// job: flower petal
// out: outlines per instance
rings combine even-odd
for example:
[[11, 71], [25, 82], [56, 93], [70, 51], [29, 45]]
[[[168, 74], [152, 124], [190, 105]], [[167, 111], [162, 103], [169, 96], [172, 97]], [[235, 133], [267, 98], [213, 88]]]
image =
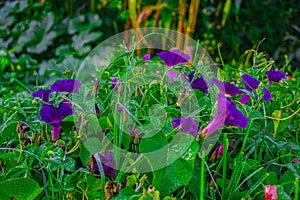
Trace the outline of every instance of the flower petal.
[[188, 62], [188, 61], [190, 58], [190, 56], [178, 50], [173, 50], [169, 52], [163, 52], [157, 53], [157, 56], [161, 58], [163, 60], [167, 67], [173, 66], [178, 64]]
[[37, 91], [32, 93], [32, 96], [38, 98], [42, 99], [44, 102], [49, 102], [49, 96], [51, 92], [50, 90], [45, 90], [41, 89]]
[[190, 134], [195, 138], [197, 134], [200, 129], [199, 125], [198, 124], [193, 118], [189, 117], [185, 118], [177, 118], [172, 121], [172, 124], [174, 128], [176, 128], [181, 125], [181, 127], [178, 131], [178, 132], [176, 133], [181, 132], [185, 133]]
[[270, 102], [271, 100], [271, 93], [265, 86], [263, 89], [264, 94], [262, 98], [262, 100], [265, 100]]
[[244, 74], [242, 77], [242, 81], [244, 84], [247, 90], [251, 92], [255, 89], [257, 89], [260, 83], [258, 80], [251, 76], [247, 74]]
[[272, 68], [267, 72], [268, 82], [270, 86], [272, 83], [273, 82], [278, 82], [282, 79], [286, 78], [286, 74], [282, 71], [278, 70], [275, 70]]
[[79, 93], [79, 89], [81, 86], [81, 85], [80, 81], [76, 80], [63, 80], [61, 81], [56, 82], [51, 86], [51, 90], [53, 91], [60, 92], [65, 92], [74, 93], [78, 94]]
[[208, 93], [208, 87], [203, 77], [202, 76], [198, 78], [195, 78], [194, 80], [194, 76], [195, 72], [191, 72], [188, 76], [190, 84], [191, 82], [191, 86], [193, 89], [197, 89], [203, 92], [204, 93]]

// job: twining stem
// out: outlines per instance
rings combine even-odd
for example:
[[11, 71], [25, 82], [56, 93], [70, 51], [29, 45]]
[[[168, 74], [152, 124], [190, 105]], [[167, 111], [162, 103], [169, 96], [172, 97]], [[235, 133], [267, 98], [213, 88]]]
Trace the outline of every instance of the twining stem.
[[272, 119], [273, 120], [284, 121], [291, 118], [292, 117], [297, 114], [300, 110], [300, 108], [291, 115], [287, 117], [283, 118], [276, 118], [269, 116], [265, 116], [265, 118]]

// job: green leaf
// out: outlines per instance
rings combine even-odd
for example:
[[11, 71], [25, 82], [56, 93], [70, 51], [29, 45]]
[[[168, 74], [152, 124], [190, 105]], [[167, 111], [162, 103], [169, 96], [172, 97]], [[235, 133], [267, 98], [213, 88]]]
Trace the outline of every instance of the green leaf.
[[87, 199], [98, 199], [100, 198], [100, 194], [102, 194], [98, 191], [101, 190], [101, 179], [95, 177], [91, 174], [84, 174], [84, 179], [80, 180], [77, 184], [77, 186], [82, 192], [82, 193], [86, 198]]
[[73, 158], [69, 157], [67, 157], [61, 164], [64, 169], [68, 171], [74, 171], [75, 169], [75, 160]]
[[[277, 118], [281, 118], [281, 112], [279, 110], [275, 110], [272, 114], [272, 117]], [[279, 121], [278, 120], [274, 120], [274, 136], [276, 136], [277, 130], [279, 125]]]
[[3, 127], [1, 131], [0, 129], [0, 143], [1, 143], [6, 139], [13, 136], [14, 132], [15, 134], [16, 132], [17, 123], [15, 122], [11, 123], [7, 124], [9, 125]]
[[4, 181], [0, 183], [0, 199], [5, 199], [24, 200], [31, 200], [36, 198], [43, 190], [43, 189], [39, 187], [38, 183], [35, 180], [27, 178], [18, 178], [16, 179], [11, 179]]
[[174, 136], [173, 140], [168, 144], [165, 137], [163, 134], [158, 134], [153, 137], [141, 140], [140, 146], [140, 150], [145, 156], [149, 162], [151, 166], [154, 171], [153, 185], [158, 189], [163, 197], [169, 195], [177, 189], [182, 186], [187, 185], [192, 177], [194, 169], [194, 163], [195, 157], [199, 149], [199, 147], [197, 143], [192, 136], [184, 133], [181, 133]]
[[200, 181], [200, 164], [201, 164], [199, 159], [196, 159], [194, 168], [194, 172], [192, 177], [190, 181], [188, 186], [188, 190], [194, 194], [194, 195], [198, 197], [200, 194], [200, 189], [199, 185]]
[[281, 185], [277, 185], [278, 190], [278, 194], [277, 199], [284, 200], [290, 200], [291, 199], [288, 194], [284, 191], [284, 187]]
[[276, 185], [278, 181], [278, 180], [277, 176], [275, 172], [269, 172], [269, 174], [267, 180], [266, 180], [268, 185]]
[[[281, 120], [279, 123], [277, 132], [279, 133], [286, 129], [288, 124], [289, 124], [289, 121], [291, 120]], [[284, 118], [288, 117], [289, 115], [285, 113], [283, 113], [281, 117]]]
[[83, 165], [87, 165], [91, 154], [89, 152], [85, 147], [86, 146], [82, 145], [80, 147], [80, 152], [79, 156], [81, 161], [82, 161]]
[[126, 187], [119, 191], [118, 195], [117, 195], [111, 199], [118, 200], [131, 199], [129, 198], [135, 194], [135, 192], [132, 187], [130, 187], [126, 186]]
[[81, 50], [84, 46], [84, 45], [95, 41], [99, 39], [103, 34], [100, 32], [95, 32], [91, 33], [87, 32], [81, 32], [80, 34], [76, 35], [74, 35], [72, 39], [73, 41], [73, 46], [75, 49], [76, 50]]

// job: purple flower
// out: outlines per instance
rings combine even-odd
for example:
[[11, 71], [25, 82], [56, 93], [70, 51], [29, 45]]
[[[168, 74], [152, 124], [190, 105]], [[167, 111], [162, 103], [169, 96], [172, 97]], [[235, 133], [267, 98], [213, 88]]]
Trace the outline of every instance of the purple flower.
[[300, 159], [296, 158], [295, 158], [290, 162], [295, 163], [299, 163], [300, 165]]
[[37, 91], [32, 93], [32, 96], [38, 98], [42, 99], [44, 102], [49, 102], [49, 96], [51, 92], [51, 90], [45, 90], [41, 89]]
[[111, 84], [110, 88], [114, 88], [116, 85], [117, 84], [114, 84], [118, 82], [118, 78], [117, 77], [113, 77], [112, 76], [111, 81], [113, 84]]
[[[114, 167], [114, 158], [112, 153], [102, 154], [103, 153], [98, 153], [98, 155], [102, 164], [103, 169], [105, 174], [109, 176], [114, 179], [115, 177], [115, 171], [113, 167]], [[94, 155], [91, 157], [93, 157], [94, 165], [94, 169], [97, 171], [99, 171], [99, 167], [97, 163]]]
[[244, 116], [243, 116], [242, 112], [237, 109], [235, 104], [228, 98], [226, 98], [223, 94], [219, 94], [218, 97], [218, 110], [216, 115], [212, 121], [206, 126], [202, 132], [201, 136], [209, 135], [213, 133], [218, 129], [223, 126], [226, 125], [236, 126], [242, 128], [246, 128], [250, 119]]
[[73, 112], [73, 111], [69, 104], [63, 103], [61, 103], [58, 108], [56, 108], [51, 105], [42, 105], [42, 107], [40, 111], [41, 120], [46, 123], [52, 125], [52, 138], [54, 141], [58, 139], [60, 134], [61, 125], [61, 121], [66, 117], [74, 113]]
[[251, 92], [255, 89], [257, 89], [260, 83], [258, 80], [251, 76], [247, 74], [244, 74], [242, 77], [242, 81], [244, 84], [246, 88], [246, 91], [247, 89], [250, 93]]
[[40, 98], [45, 102], [49, 103], [53, 103], [54, 102], [49, 102], [49, 97], [50, 93], [55, 92], [62, 92], [77, 93], [77, 94], [79, 93], [79, 89], [81, 86], [81, 85], [80, 81], [76, 80], [63, 80], [61, 81], [60, 81], [53, 83], [50, 89], [51, 90], [45, 90], [41, 89], [37, 91], [32, 93], [32, 96], [35, 97]]
[[279, 70], [274, 70], [272, 67], [267, 73], [268, 80], [268, 84], [271, 85], [273, 81], [274, 82], [278, 82], [282, 79], [284, 79], [286, 77], [285, 73]]
[[245, 104], [251, 100], [250, 96], [246, 94], [245, 94], [240, 98], [239, 102], [242, 104]]
[[242, 94], [243, 92], [238, 89], [235, 85], [229, 82], [223, 82], [219, 80], [214, 78], [213, 80], [212, 78], [212, 82], [213, 86], [215, 84], [219, 89], [221, 94], [227, 94], [231, 96], [232, 97], [238, 94]]
[[81, 86], [81, 85], [80, 81], [76, 80], [63, 80], [61, 81], [56, 82], [50, 87], [51, 91], [60, 92], [76, 93], [77, 94], [79, 93], [79, 89]]
[[150, 54], [146, 54], [143, 56], [143, 60], [146, 60], [144, 61], [149, 60], [150, 60], [151, 56]]
[[173, 66], [178, 64], [188, 62], [188, 61], [190, 58], [190, 56], [178, 50], [172, 50], [169, 52], [163, 52], [157, 53], [157, 56], [161, 58], [163, 60], [167, 67]]
[[189, 117], [185, 118], [177, 118], [173, 120], [172, 119], [172, 124], [174, 128], [176, 128], [181, 125], [181, 128], [177, 131], [185, 133], [190, 134], [195, 138], [200, 128], [198, 124], [193, 118]]
[[271, 93], [265, 86], [263, 89], [264, 94], [262, 98], [262, 100], [265, 100], [270, 102], [271, 100]]
[[208, 93], [208, 87], [203, 77], [202, 76], [198, 78], [195, 78], [194, 80], [194, 76], [195, 72], [191, 72], [188, 76], [190, 84], [191, 82], [191, 86], [193, 89], [197, 89], [203, 92], [204, 93]]

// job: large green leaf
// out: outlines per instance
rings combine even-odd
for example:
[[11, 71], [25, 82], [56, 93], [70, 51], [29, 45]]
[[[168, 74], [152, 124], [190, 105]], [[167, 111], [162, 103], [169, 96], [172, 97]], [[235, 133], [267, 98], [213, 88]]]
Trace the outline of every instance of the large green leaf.
[[162, 134], [158, 134], [150, 138], [146, 138], [141, 141], [140, 146], [140, 150], [145, 156], [149, 162], [151, 166], [154, 171], [153, 185], [158, 189], [163, 197], [169, 195], [173, 192], [180, 187], [188, 184], [193, 174], [195, 157], [199, 149], [199, 147], [197, 143], [191, 135], [181, 133], [176, 135], [175, 135], [173, 139], [168, 143], [164, 135]]
[[27, 178], [19, 178], [17, 179], [11, 179], [4, 181], [0, 183], [0, 199], [6, 199], [25, 200], [31, 200], [36, 198], [43, 190], [43, 189], [39, 187], [38, 183], [35, 180]]

